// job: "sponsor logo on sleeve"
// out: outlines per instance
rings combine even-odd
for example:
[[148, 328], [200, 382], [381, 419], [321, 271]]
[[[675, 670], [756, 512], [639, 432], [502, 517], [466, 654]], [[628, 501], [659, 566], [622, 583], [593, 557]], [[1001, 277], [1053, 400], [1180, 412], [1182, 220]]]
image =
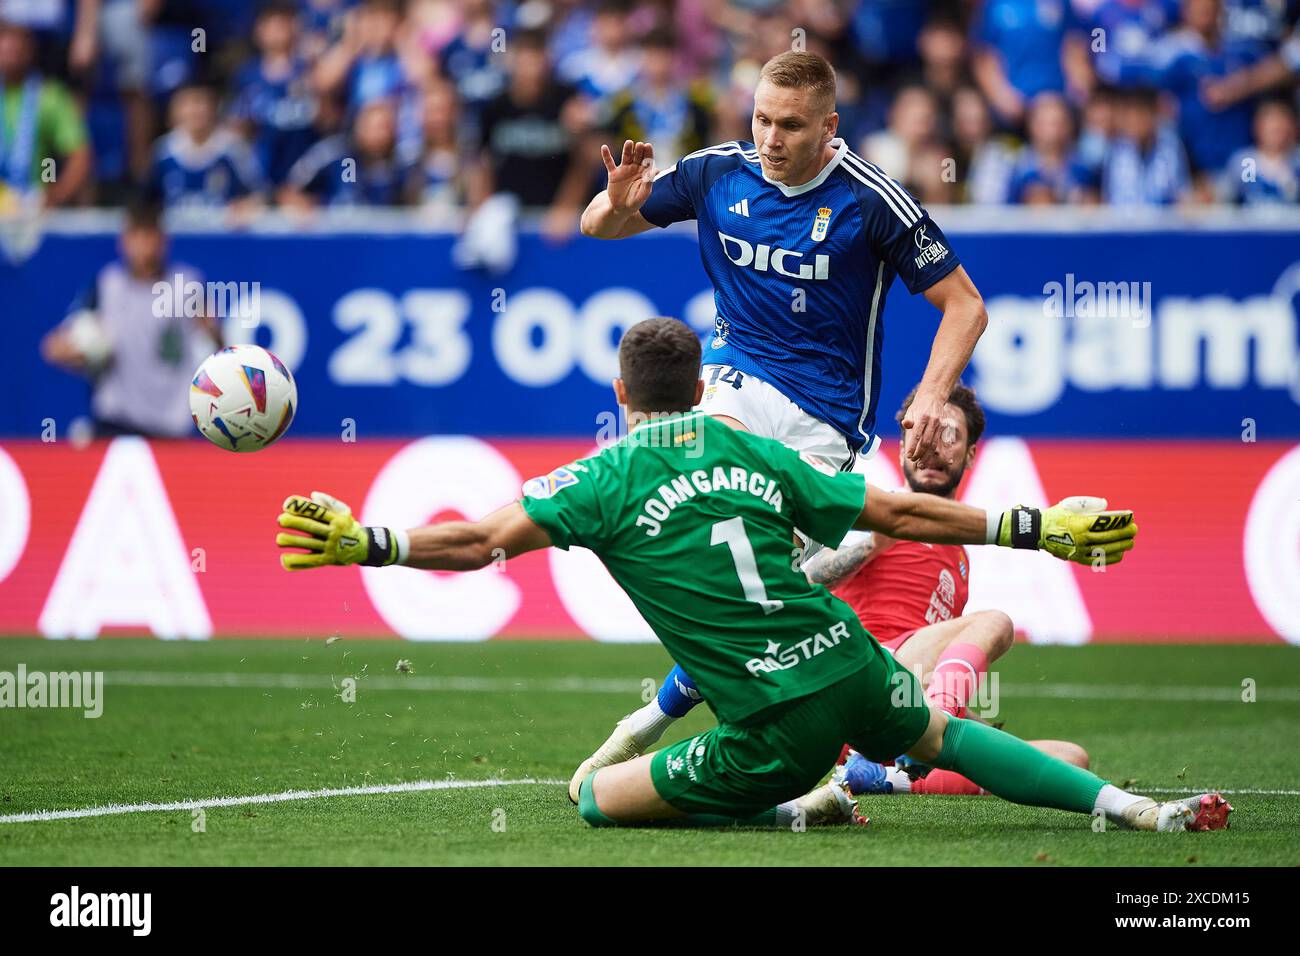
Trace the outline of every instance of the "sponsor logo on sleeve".
[[525, 482], [522, 488], [523, 495], [530, 498], [539, 499], [551, 498], [557, 491], [577, 483], [579, 479], [569, 467], [561, 467], [544, 476], [535, 477]]
[[929, 265], [936, 263], [947, 257], [949, 251], [943, 242], [927, 235], [928, 223], [922, 223], [914, 233], [914, 242], [919, 251], [914, 261], [917, 268], [922, 269]]

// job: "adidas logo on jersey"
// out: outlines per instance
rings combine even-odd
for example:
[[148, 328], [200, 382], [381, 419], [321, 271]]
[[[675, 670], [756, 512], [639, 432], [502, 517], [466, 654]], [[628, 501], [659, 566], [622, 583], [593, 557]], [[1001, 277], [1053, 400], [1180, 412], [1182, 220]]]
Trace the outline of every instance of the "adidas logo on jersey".
[[728, 207], [728, 211], [746, 217], [750, 217], [748, 199], [746, 198], [735, 204]]

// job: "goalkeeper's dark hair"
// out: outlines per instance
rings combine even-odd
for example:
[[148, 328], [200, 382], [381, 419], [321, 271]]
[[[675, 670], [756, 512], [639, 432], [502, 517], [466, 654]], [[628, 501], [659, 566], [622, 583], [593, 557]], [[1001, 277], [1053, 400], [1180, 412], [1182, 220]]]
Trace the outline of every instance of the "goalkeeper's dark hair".
[[[986, 424], [985, 414], [973, 389], [959, 382], [952, 390], [948, 398], [948, 403], [962, 410], [966, 420], [968, 445], [974, 445], [983, 434]], [[895, 417], [895, 421], [901, 423], [917, 392], [917, 387], [914, 387], [905, 398]]]
[[675, 318], [655, 317], [638, 322], [626, 331], [619, 345], [620, 376], [626, 389], [630, 407], [643, 412], [677, 412], [690, 410], [694, 404], [696, 384], [699, 380], [701, 348], [699, 337], [683, 322]]

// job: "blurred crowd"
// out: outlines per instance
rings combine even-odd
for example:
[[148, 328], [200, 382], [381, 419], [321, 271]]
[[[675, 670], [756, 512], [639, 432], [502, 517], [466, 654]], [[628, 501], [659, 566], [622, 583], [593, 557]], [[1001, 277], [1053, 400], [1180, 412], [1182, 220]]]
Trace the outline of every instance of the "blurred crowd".
[[1178, 204], [1295, 204], [1300, 198], [1300, 149], [1297, 145], [1298, 0], [477, 0], [0, 0], [0, 214], [32, 201], [45, 206], [116, 204], [143, 190], [170, 207], [218, 209], [233, 222], [271, 204], [302, 211], [322, 206], [413, 206], [436, 218], [492, 207], [537, 209], [547, 232], [559, 238], [576, 228], [578, 212], [603, 181], [598, 145], [630, 138], [652, 142], [660, 167], [711, 142], [748, 138], [752, 91], [767, 58], [792, 47], [824, 54], [838, 68], [840, 133], [854, 149], [906, 184], [924, 203], [1169, 205]]

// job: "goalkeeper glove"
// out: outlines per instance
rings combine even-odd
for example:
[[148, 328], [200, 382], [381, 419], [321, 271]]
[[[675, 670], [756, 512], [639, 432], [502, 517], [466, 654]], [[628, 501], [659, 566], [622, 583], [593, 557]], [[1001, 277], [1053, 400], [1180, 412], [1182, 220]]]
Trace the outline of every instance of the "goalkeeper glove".
[[1089, 565], [1108, 565], [1118, 563], [1125, 552], [1131, 549], [1138, 529], [1131, 510], [1107, 510], [1107, 501], [1102, 498], [1079, 496], [1068, 498], [1045, 510], [1016, 506], [1000, 516], [995, 542], [1001, 546], [1022, 549], [1043, 549], [1061, 559]]
[[310, 498], [294, 495], [284, 501], [277, 524], [300, 534], [278, 533], [276, 539], [277, 546], [286, 549], [304, 549], [307, 553], [285, 552], [281, 554], [281, 567], [291, 571], [334, 565], [386, 566], [397, 562], [399, 557], [399, 537], [387, 528], [362, 526], [354, 517], [348, 505], [323, 492], [313, 492]]

